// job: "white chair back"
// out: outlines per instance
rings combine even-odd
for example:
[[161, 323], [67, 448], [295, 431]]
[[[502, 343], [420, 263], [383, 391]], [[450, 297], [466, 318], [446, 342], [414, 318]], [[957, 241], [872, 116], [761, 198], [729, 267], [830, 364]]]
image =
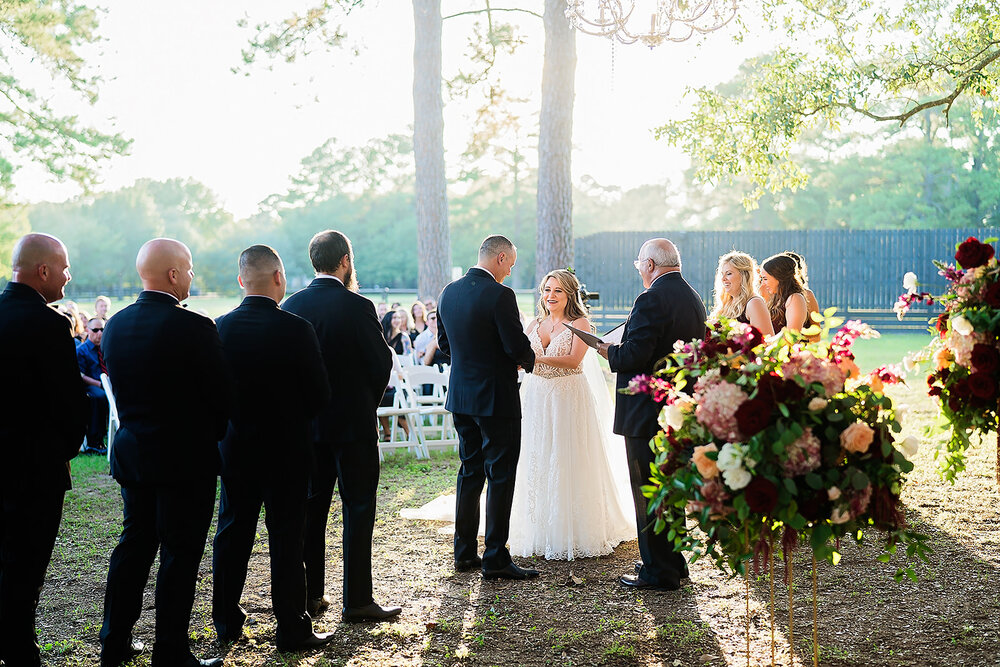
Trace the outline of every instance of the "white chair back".
[[109, 408], [109, 418], [107, 438], [107, 456], [110, 461], [113, 444], [116, 433], [120, 426], [120, 421], [115, 398], [109, 376], [105, 373], [101, 373], [100, 380], [107, 397]]

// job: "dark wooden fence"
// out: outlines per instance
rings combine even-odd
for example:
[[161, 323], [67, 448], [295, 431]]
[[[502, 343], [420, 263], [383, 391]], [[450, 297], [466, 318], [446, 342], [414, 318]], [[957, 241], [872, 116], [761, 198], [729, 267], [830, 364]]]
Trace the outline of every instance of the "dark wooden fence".
[[641, 232], [604, 232], [577, 239], [575, 245], [577, 275], [589, 290], [601, 293], [599, 305], [593, 309], [593, 319], [600, 332], [622, 321], [642, 288], [641, 281], [632, 264], [642, 243], [650, 237], [661, 236], [671, 239], [678, 247], [682, 258], [683, 274], [711, 309], [714, 277], [719, 257], [732, 250], [746, 251], [760, 261], [781, 251], [792, 250], [803, 256], [808, 264], [809, 284], [822, 308], [837, 306], [840, 315], [865, 321], [883, 331], [918, 332], [926, 329], [928, 317], [934, 309], [915, 309], [900, 323], [891, 310], [899, 294], [903, 292], [902, 279], [908, 270], [916, 273], [923, 289], [932, 293], [941, 293], [945, 283], [931, 262], [935, 259], [953, 262], [955, 245], [971, 235], [982, 239], [1000, 236], [1000, 228], [966, 228], [919, 230], [814, 230], [734, 232], [666, 231], [661, 233]]

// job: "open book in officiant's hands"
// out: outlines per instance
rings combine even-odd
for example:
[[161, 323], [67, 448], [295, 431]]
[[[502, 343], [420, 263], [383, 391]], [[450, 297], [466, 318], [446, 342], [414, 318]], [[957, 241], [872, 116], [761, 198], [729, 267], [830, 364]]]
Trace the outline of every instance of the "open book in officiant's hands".
[[600, 337], [599, 337], [588, 331], [584, 331], [564, 323], [565, 327], [582, 339], [585, 344], [594, 349], [598, 349], [599, 344], [616, 344], [620, 343], [624, 328], [624, 323], [615, 327]]

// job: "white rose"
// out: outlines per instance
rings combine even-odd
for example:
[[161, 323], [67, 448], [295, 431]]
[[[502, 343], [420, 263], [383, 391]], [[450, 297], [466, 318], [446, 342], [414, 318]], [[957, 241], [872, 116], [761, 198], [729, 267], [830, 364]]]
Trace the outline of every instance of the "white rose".
[[894, 411], [895, 415], [897, 421], [902, 422], [904, 418], [909, 414], [910, 408], [909, 404], [901, 404], [896, 406]]
[[737, 467], [723, 471], [723, 478], [727, 486], [734, 491], [740, 490], [749, 484], [752, 478], [751, 473], [742, 467]]
[[844, 511], [839, 508], [834, 508], [831, 515], [830, 519], [832, 523], [837, 524], [841, 524], [845, 523], [851, 519], [849, 511]]
[[823, 410], [827, 406], [828, 402], [826, 399], [819, 397], [815, 397], [811, 399], [808, 405], [808, 409], [811, 411], [816, 411]]
[[920, 443], [919, 439], [916, 437], [911, 435], [904, 439], [899, 445], [902, 452], [907, 459], [912, 459], [917, 453], [919, 449]]
[[909, 294], [913, 294], [917, 292], [918, 283], [916, 274], [912, 272], [908, 272], [904, 274], [903, 281], [903, 285]]
[[683, 426], [684, 416], [684, 412], [680, 406], [675, 403], [670, 405], [666, 405], [662, 408], [658, 418], [658, 422], [661, 427], [665, 429], [669, 427], [674, 430], [678, 430]]
[[838, 499], [841, 495], [841, 490], [835, 486], [828, 489], [828, 500], [834, 501]]
[[717, 466], [720, 471], [725, 471], [742, 467], [743, 459], [742, 453], [738, 447], [732, 443], [726, 443], [719, 452], [717, 459]]
[[951, 318], [951, 326], [954, 331], [963, 336], [968, 336], [973, 333], [974, 329], [971, 323], [963, 316], [961, 315]]
[[903, 366], [906, 373], [910, 373], [916, 371], [917, 365], [915, 361], [911, 355], [905, 355], [902, 360]]

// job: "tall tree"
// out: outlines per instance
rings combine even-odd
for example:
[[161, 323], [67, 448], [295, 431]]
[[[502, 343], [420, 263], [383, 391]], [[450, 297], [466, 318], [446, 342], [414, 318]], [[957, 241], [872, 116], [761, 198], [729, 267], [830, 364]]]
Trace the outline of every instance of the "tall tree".
[[572, 266], [574, 259], [572, 220], [572, 196], [571, 161], [576, 52], [575, 33], [565, 15], [566, 0], [546, 0], [544, 15], [545, 40], [538, 152], [536, 283], [550, 270], [559, 267]]
[[413, 91], [414, 111], [414, 151], [416, 173], [417, 252], [421, 260], [418, 265], [418, 293], [421, 298], [436, 297], [450, 279], [450, 243], [448, 221], [447, 188], [444, 158], [442, 76], [442, 17], [440, 0], [413, 0], [415, 38]]

